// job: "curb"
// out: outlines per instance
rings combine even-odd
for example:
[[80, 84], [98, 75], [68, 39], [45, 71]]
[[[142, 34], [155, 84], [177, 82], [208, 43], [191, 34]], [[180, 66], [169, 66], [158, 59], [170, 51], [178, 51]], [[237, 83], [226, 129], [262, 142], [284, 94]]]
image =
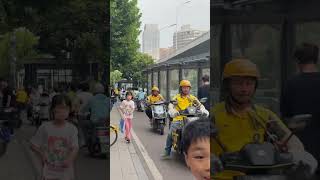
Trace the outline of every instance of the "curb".
[[[142, 143], [132, 128], [131, 132], [132, 136], [134, 140], [135, 141], [132, 141], [136, 150], [137, 154], [141, 157], [140, 159], [145, 162], [143, 163], [147, 166], [146, 170], [148, 170], [148, 175], [150, 176], [151, 174], [152, 179], [157, 180], [163, 180], [163, 178], [160, 172], [149, 155]], [[117, 110], [120, 115], [119, 109], [120, 108], [116, 107]], [[121, 118], [121, 115], [120, 116]]]

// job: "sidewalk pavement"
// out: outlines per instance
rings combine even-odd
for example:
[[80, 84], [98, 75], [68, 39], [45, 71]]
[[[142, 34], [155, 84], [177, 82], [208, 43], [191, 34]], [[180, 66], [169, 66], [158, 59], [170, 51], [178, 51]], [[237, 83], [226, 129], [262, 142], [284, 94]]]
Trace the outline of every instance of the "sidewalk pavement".
[[[143, 165], [143, 161], [140, 158], [134, 145], [133, 144], [135, 140], [133, 136], [130, 144], [127, 144], [124, 139], [124, 135], [119, 131], [117, 142], [110, 148], [110, 179], [115, 180], [148, 180], [150, 179], [147, 174]], [[117, 109], [116, 105], [112, 108], [110, 122], [114, 125], [119, 126], [120, 115]]]

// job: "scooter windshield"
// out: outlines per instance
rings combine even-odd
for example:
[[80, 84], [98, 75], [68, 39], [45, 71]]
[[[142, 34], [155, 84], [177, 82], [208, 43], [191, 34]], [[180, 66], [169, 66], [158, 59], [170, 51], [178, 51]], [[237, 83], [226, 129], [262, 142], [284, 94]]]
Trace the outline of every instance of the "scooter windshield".
[[159, 114], [163, 114], [164, 112], [165, 111], [163, 106], [161, 105], [157, 105], [155, 106], [154, 107], [154, 113]]

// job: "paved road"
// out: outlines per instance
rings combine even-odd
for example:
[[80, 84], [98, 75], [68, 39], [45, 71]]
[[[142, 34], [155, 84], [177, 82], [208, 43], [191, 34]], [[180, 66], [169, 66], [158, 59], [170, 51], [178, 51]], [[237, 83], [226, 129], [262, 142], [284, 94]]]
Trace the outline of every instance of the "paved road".
[[177, 155], [173, 150], [173, 158], [169, 160], [161, 160], [160, 154], [163, 152], [167, 135], [168, 127], [165, 128], [165, 134], [162, 136], [152, 131], [149, 122], [145, 113], [139, 112], [135, 112], [135, 118], [133, 122], [133, 128], [135, 132], [141, 141], [148, 152], [149, 155], [154, 162], [160, 172], [165, 180], [192, 180], [194, 179], [192, 175], [186, 166], [184, 162], [184, 157]]
[[[36, 157], [30, 150], [28, 146], [28, 141], [32, 136], [35, 131], [34, 127], [28, 124], [28, 122], [24, 122], [23, 126], [18, 130], [17, 129], [15, 135], [9, 145], [7, 153], [2, 157], [0, 159], [0, 179], [13, 180], [35, 180], [38, 175], [39, 171], [38, 162]], [[76, 179], [79, 180], [86, 180], [90, 179], [99, 180], [104, 180], [108, 179], [109, 168], [109, 164], [107, 159], [95, 158], [89, 157], [86, 149], [81, 149], [79, 153], [78, 158], [75, 165]]]

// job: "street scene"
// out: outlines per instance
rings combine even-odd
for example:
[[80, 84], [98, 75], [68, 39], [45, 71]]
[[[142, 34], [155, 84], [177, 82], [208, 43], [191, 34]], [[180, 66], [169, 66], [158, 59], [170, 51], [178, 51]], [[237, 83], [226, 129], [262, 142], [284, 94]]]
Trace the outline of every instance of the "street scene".
[[[209, 10], [210, 4], [209, 0], [152, 1], [144, 0], [136, 1], [111, 1], [111, 72], [110, 79], [112, 107], [110, 117], [111, 125], [118, 128], [118, 138], [110, 148], [110, 178], [122, 180], [131, 179], [151, 180], [155, 179], [176, 180], [180, 179], [189, 180], [205, 180], [210, 179], [210, 149], [209, 145], [210, 129], [208, 117], [210, 106], [209, 91], [210, 83], [210, 27]], [[197, 138], [204, 139], [204, 150], [199, 152], [198, 161], [203, 165], [195, 167], [190, 154], [188, 156], [187, 140], [183, 139], [187, 137], [188, 131], [183, 130], [189, 128], [193, 129], [189, 138], [193, 138], [192, 143], [198, 142]], [[199, 128], [200, 133], [192, 132]], [[114, 139], [111, 132], [110, 141]]]
[[239, 0], [211, 0], [211, 6], [211, 64], [213, 95], [214, 102], [211, 109], [214, 120], [213, 134], [211, 140], [212, 161], [213, 167], [211, 175], [214, 180], [252, 179], [315, 180], [320, 179], [320, 146], [316, 145], [320, 136], [320, 108], [320, 85], [319, 62], [320, 33], [319, 13], [320, 1], [312, 0], [307, 3], [302, 0], [283, 1], [275, 0], [249, 0], [245, 1]]
[[110, 104], [108, 87], [109, 83], [108, 48], [108, 23], [105, 19], [109, 16], [106, 1], [100, 0], [90, 2], [85, 0], [53, 1], [43, 3], [36, 1], [6, 1], [0, 0], [0, 169], [0, 179], [13, 180], [31, 180], [50, 179], [69, 180], [73, 179], [82, 180], [94, 179], [99, 180], [105, 180], [109, 178], [109, 150], [108, 133]]

